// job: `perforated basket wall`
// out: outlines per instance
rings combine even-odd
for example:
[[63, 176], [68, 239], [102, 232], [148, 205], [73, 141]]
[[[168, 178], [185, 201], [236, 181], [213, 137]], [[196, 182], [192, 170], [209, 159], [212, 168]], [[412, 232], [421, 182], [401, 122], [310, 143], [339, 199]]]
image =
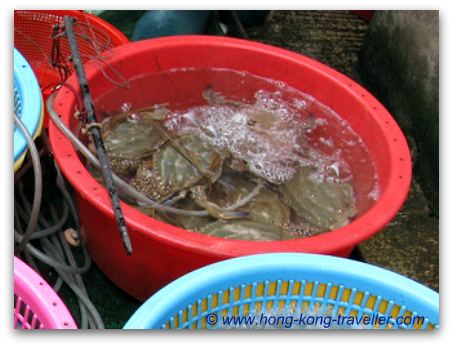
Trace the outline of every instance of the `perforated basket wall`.
[[[14, 113], [19, 116], [32, 137], [36, 137], [40, 132], [42, 124], [43, 114], [43, 108], [41, 92], [35, 75], [30, 65], [20, 52], [14, 48]], [[20, 166], [26, 151], [27, 145], [25, 138], [18, 128], [14, 127], [14, 170], [16, 171]]]
[[[151, 297], [131, 318], [126, 325], [126, 329], [174, 329], [289, 328], [297, 329], [312, 328], [327, 328], [410, 329], [432, 329], [438, 327], [438, 294], [424, 286], [397, 274], [366, 264], [329, 256], [288, 253], [280, 253], [236, 258], [211, 265], [193, 272], [175, 281]], [[305, 316], [338, 318], [340, 314], [344, 321], [333, 321], [327, 326], [326, 321], [300, 320], [301, 314]], [[363, 319], [359, 323], [348, 324], [344, 317], [355, 317]], [[234, 321], [235, 317], [256, 317], [248, 320]], [[289, 322], [287, 317], [291, 317], [291, 326], [285, 324]], [[363, 320], [364, 316], [369, 316], [369, 322]]]
[[69, 311], [59, 297], [48, 283], [32, 269], [26, 264], [18, 258], [14, 256], [14, 329], [76, 329], [77, 327]]

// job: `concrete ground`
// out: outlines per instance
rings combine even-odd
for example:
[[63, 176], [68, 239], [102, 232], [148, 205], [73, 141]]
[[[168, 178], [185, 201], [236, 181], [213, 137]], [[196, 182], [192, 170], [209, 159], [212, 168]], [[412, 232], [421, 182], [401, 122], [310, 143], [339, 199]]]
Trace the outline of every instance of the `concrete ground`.
[[[340, 71], [361, 83], [356, 67], [359, 52], [367, 29], [367, 22], [346, 11], [275, 11], [263, 27], [246, 30], [250, 39], [278, 46], [310, 56]], [[374, 264], [407, 276], [436, 290], [439, 288], [439, 227], [438, 219], [432, 216], [423, 192], [415, 179], [412, 183], [410, 193], [404, 206], [391, 223], [379, 234], [359, 246], [354, 253], [355, 258]], [[109, 282], [95, 266], [85, 277], [85, 283], [96, 283], [96, 288], [88, 288], [93, 301], [98, 308], [108, 328], [120, 328], [140, 304], [123, 293]], [[115, 22], [115, 16], [106, 14], [105, 18], [121, 28], [125, 28], [126, 34], [130, 34], [132, 27], [125, 16], [117, 16], [122, 22]], [[136, 11], [131, 11], [130, 15], [137, 17]], [[411, 143], [411, 134], [406, 134]], [[116, 307], [121, 307], [120, 312]]]

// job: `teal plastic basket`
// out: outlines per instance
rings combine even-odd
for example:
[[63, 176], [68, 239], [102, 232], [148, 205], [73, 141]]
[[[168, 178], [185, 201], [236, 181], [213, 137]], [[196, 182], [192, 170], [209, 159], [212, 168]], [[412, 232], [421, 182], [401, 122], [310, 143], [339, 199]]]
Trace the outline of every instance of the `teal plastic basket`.
[[251, 329], [274, 328], [295, 329], [318, 328], [351, 329], [361, 328], [384, 329], [433, 329], [439, 326], [439, 297], [436, 292], [408, 278], [378, 267], [352, 260], [322, 255], [291, 253], [273, 253], [275, 254], [256, 255], [231, 259], [210, 265], [183, 276], [162, 289], [145, 302], [127, 322], [124, 329], [229, 329], [240, 328]]
[[[42, 96], [39, 84], [35, 75], [30, 65], [18, 50], [14, 48], [14, 113], [20, 117], [32, 137], [36, 137], [39, 133], [41, 129], [43, 113]], [[16, 171], [20, 166], [27, 148], [27, 143], [25, 138], [21, 131], [16, 127], [14, 127], [14, 170]]]

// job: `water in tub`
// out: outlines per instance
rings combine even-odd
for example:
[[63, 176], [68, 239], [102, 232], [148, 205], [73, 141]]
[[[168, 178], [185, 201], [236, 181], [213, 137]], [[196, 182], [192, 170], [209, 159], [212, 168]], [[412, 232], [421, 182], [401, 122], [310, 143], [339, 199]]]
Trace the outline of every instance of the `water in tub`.
[[348, 123], [331, 109], [314, 98], [281, 82], [260, 77], [248, 73], [224, 69], [196, 69], [184, 68], [138, 77], [130, 81], [130, 90], [114, 89], [96, 99], [96, 110], [105, 117], [102, 123], [103, 136], [113, 170], [125, 179], [136, 189], [163, 204], [186, 210], [205, 210], [209, 215], [202, 217], [174, 214], [135, 205], [143, 212], [184, 229], [217, 237], [258, 241], [291, 239], [311, 236], [344, 226], [371, 207], [379, 195], [374, 164], [364, 143]]

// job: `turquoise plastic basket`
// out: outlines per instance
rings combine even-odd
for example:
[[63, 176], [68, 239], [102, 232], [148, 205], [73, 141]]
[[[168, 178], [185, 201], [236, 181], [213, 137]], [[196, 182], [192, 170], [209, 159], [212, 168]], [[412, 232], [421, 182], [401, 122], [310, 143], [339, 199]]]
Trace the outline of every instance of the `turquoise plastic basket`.
[[[235, 258], [210, 265], [183, 276], [162, 289], [145, 302], [127, 322], [124, 329], [198, 329], [255, 328], [343, 328], [412, 329], [432, 329], [438, 327], [439, 297], [437, 293], [424, 286], [398, 274], [364, 263], [330, 256], [294, 253], [276, 253]], [[330, 316], [330, 326], [325, 324]], [[350, 317], [357, 320], [350, 324]], [[344, 321], [337, 320], [340, 314]], [[231, 324], [235, 318], [237, 323]], [[368, 321], [364, 320], [368, 316]]]
[[[14, 113], [19, 116], [30, 133], [33, 137], [37, 136], [40, 131], [42, 124], [43, 109], [42, 104], [42, 96], [38, 81], [30, 65], [18, 50], [14, 48]], [[14, 127], [14, 166], [15, 172], [20, 165], [23, 159], [27, 146], [25, 138], [18, 128]]]

